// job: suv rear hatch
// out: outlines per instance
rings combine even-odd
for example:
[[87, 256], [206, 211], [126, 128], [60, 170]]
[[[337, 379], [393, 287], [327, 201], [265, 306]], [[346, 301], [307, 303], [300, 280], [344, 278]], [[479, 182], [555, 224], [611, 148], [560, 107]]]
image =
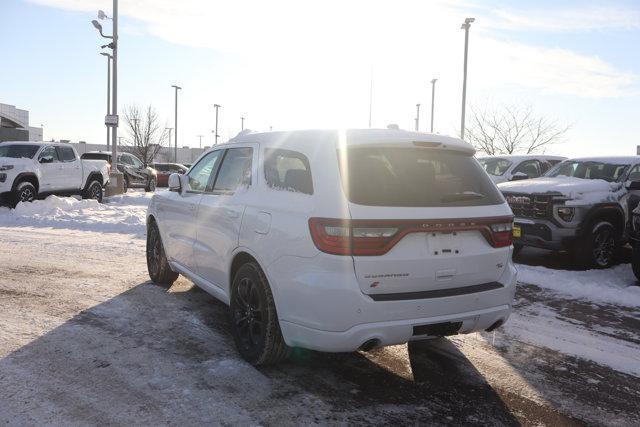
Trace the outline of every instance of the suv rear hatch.
[[347, 197], [351, 220], [311, 219], [311, 227], [315, 242], [324, 241], [328, 244], [323, 250], [352, 256], [356, 275], [362, 292], [380, 300], [407, 299], [464, 294], [499, 287], [498, 280], [509, 260], [512, 228], [512, 218], [502, 196], [472, 155], [472, 151], [443, 149], [437, 144], [410, 141], [388, 144], [367, 144], [343, 145], [338, 151], [340, 162], [343, 188]]

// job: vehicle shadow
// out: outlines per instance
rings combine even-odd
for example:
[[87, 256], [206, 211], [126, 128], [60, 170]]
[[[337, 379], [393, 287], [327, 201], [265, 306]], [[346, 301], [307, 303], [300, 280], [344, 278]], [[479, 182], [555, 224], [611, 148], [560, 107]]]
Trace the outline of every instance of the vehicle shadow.
[[[542, 266], [547, 268], [563, 270], [578, 271], [584, 270], [584, 268], [578, 267], [568, 252], [560, 251], [553, 251], [529, 247], [525, 247], [512, 259], [517, 263], [532, 266]], [[625, 245], [618, 252], [614, 265], [627, 264], [631, 263], [632, 253], [631, 246]]]
[[[169, 290], [146, 281], [102, 303], [82, 311], [51, 330], [0, 359], [0, 424], [180, 424], [191, 425], [208, 423], [247, 424], [272, 424], [349, 423], [368, 424], [413, 423], [518, 425], [519, 421], [514, 412], [474, 366], [454, 344], [446, 340], [385, 348], [366, 353], [330, 354], [296, 350], [290, 362], [281, 365], [256, 369], [238, 357], [230, 333], [226, 306], [181, 279]], [[25, 312], [23, 322], [31, 323], [39, 321]], [[0, 343], [19, 338], [0, 334]]]

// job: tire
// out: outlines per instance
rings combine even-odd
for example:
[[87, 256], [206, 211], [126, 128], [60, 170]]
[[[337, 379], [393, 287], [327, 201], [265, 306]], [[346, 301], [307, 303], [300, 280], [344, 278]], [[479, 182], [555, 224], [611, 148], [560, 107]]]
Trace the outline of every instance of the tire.
[[284, 341], [280, 328], [273, 295], [265, 275], [259, 265], [255, 262], [250, 262], [241, 266], [235, 276], [232, 285], [230, 307], [232, 333], [239, 353], [246, 361], [256, 366], [261, 365], [275, 364], [285, 360], [289, 357], [291, 350]]
[[158, 228], [155, 222], [152, 222], [148, 228], [146, 250], [147, 264], [149, 276], [152, 281], [158, 284], [167, 285], [172, 285], [178, 277], [178, 273], [172, 271], [169, 265]]
[[634, 243], [633, 248], [632, 257], [632, 261], [631, 263], [633, 272], [638, 281], [638, 282], [635, 284], [640, 285], [640, 248], [639, 243]]
[[145, 186], [145, 191], [148, 192], [154, 192], [156, 188], [156, 179], [152, 178], [151, 177], [148, 181], [146, 188]]
[[96, 200], [101, 204], [103, 200], [104, 192], [102, 184], [98, 180], [93, 180], [84, 191], [82, 195], [83, 199], [91, 199]]
[[614, 226], [609, 221], [595, 221], [592, 226], [589, 233], [579, 240], [575, 248], [574, 257], [578, 266], [585, 268], [595, 268], [602, 269], [611, 267], [613, 265], [619, 244], [617, 237], [618, 233]]
[[13, 195], [13, 207], [15, 207], [18, 203], [23, 202], [30, 202], [34, 201], [37, 197], [37, 191], [35, 187], [32, 183], [27, 181], [23, 181], [17, 185]]
[[125, 174], [125, 176], [123, 178], [123, 192], [126, 193], [128, 191], [129, 187], [129, 181]]

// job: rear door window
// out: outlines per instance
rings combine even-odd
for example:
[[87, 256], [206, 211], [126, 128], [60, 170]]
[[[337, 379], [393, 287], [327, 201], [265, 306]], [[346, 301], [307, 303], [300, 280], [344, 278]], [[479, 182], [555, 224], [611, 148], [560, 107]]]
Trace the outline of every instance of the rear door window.
[[218, 193], [227, 194], [235, 192], [239, 187], [251, 185], [251, 173], [253, 148], [233, 148], [227, 150], [217, 175], [213, 189], [214, 193]]
[[58, 147], [59, 153], [59, 157], [65, 162], [72, 162], [76, 160], [76, 157], [73, 148], [64, 146], [62, 147]]
[[307, 158], [304, 154], [294, 151], [281, 149], [266, 149], [264, 164], [266, 184], [270, 187], [279, 190], [283, 190], [296, 192], [313, 195], [313, 186], [311, 172], [309, 162]]
[[400, 207], [437, 207], [470, 206], [502, 204], [504, 200], [501, 194], [486, 174], [480, 164], [472, 157], [464, 153], [419, 147], [393, 147], [357, 146], [347, 148], [339, 152], [343, 185], [349, 201], [360, 205]]

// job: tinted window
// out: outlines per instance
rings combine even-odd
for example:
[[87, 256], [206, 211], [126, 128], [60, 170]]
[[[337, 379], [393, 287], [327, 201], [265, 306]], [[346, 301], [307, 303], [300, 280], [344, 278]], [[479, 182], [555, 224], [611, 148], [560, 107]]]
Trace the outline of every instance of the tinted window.
[[503, 204], [503, 197], [474, 158], [463, 153], [425, 148], [351, 147], [340, 152], [342, 179], [349, 200], [354, 203], [372, 206], [421, 207], [437, 207]]
[[133, 164], [129, 156], [124, 154], [122, 155], [120, 155], [118, 159], [118, 163], [121, 163], [127, 165], [133, 165]]
[[504, 174], [508, 170], [512, 163], [512, 162], [506, 159], [498, 158], [483, 158], [478, 160], [488, 174], [496, 176], [500, 176]]
[[235, 192], [241, 185], [251, 185], [251, 169], [253, 148], [234, 148], [228, 149], [220, 168], [213, 190], [216, 192]]
[[198, 162], [190, 171], [188, 175], [189, 179], [189, 191], [201, 192], [205, 191], [214, 171], [217, 169], [217, 165], [221, 156], [222, 150], [218, 150], [209, 153]]
[[128, 155], [127, 157], [129, 157], [129, 160], [134, 167], [139, 168], [143, 167], [143, 165], [141, 161], [136, 157], [132, 155]]
[[170, 170], [170, 166], [169, 165], [159, 164], [150, 165], [159, 172], [167, 172]]
[[39, 156], [39, 161], [42, 162], [44, 158], [45, 160], [46, 158], [45, 162], [58, 162], [59, 160], [58, 154], [56, 149], [55, 148], [55, 147], [50, 146], [43, 149]]
[[537, 160], [529, 160], [523, 162], [514, 169], [513, 174], [520, 173], [524, 173], [530, 178], [534, 178], [540, 176], [540, 171]]
[[564, 161], [546, 175], [551, 176], [566, 176], [587, 179], [602, 179], [609, 182], [613, 182], [619, 180], [623, 175], [630, 165], [622, 164], [616, 164], [594, 161]]
[[103, 160], [111, 162], [110, 161], [110, 155], [101, 153], [85, 153], [81, 155], [82, 160], [83, 159], [92, 160]]
[[266, 182], [268, 186], [275, 189], [299, 192], [307, 194], [313, 194], [313, 185], [309, 162], [306, 156], [301, 153], [289, 150], [275, 149], [266, 149], [264, 165]]
[[33, 158], [38, 150], [40, 146], [34, 145], [18, 145], [0, 144], [0, 157], [13, 158]]
[[70, 147], [65, 146], [61, 147], [58, 147], [59, 152], [59, 156], [62, 160], [63, 161], [68, 162], [75, 161], [76, 159], [75, 154], [72, 148]]

